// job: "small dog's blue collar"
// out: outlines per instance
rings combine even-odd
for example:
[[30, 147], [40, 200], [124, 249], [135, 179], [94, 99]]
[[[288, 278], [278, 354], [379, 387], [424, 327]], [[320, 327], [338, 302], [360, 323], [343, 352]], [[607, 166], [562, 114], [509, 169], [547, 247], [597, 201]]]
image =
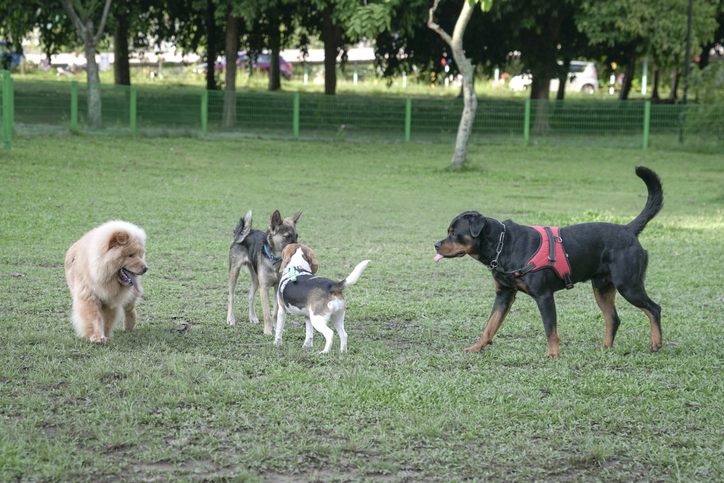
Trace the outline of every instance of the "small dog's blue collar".
[[282, 261], [282, 259], [278, 257], [273, 256], [269, 250], [266, 244], [264, 244], [263, 247], [264, 252], [267, 257], [273, 262], [273, 266]]

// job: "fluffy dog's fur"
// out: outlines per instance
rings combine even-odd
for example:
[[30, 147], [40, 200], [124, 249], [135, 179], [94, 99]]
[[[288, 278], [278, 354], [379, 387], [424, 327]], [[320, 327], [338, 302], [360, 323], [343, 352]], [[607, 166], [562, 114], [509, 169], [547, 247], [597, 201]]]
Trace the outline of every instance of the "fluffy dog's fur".
[[661, 307], [649, 298], [643, 285], [649, 257], [637, 238], [649, 221], [657, 215], [663, 206], [663, 193], [660, 179], [651, 169], [637, 166], [636, 173], [647, 185], [648, 197], [645, 207], [635, 219], [626, 225], [607, 223], [585, 223], [561, 228], [557, 243], [562, 243], [567, 252], [566, 258], [570, 266], [570, 283], [561, 278], [553, 269], [545, 267], [539, 270], [527, 271], [523, 269], [541, 245], [542, 236], [535, 228], [519, 225], [509, 220], [501, 222], [472, 211], [461, 213], [449, 225], [447, 237], [434, 245], [438, 254], [434, 259], [462, 257], [467, 254], [489, 267], [494, 280], [496, 295], [491, 315], [479, 341], [463, 352], [476, 352], [489, 344], [510, 310], [518, 291], [528, 294], [536, 301], [541, 314], [548, 343], [548, 357], [558, 357], [560, 353], [554, 293], [575, 283], [591, 280], [595, 297], [605, 321], [606, 331], [603, 348], [611, 348], [620, 323], [614, 303], [617, 291], [630, 303], [644, 312], [650, 320], [650, 349], [657, 352], [662, 346], [661, 319]]
[[322, 333], [326, 341], [325, 346], [321, 353], [328, 353], [332, 345], [333, 333], [326, 323], [332, 320], [340, 338], [340, 350], [344, 353], [347, 349], [347, 334], [344, 329], [344, 321], [346, 305], [342, 291], [357, 282], [370, 260], [360, 262], [345, 280], [338, 282], [322, 277], [314, 276], [318, 269], [318, 263], [313, 253], [307, 246], [299, 244], [290, 244], [284, 249], [281, 269], [283, 274], [279, 286], [279, 297], [280, 304], [277, 320], [275, 345], [281, 342], [287, 312], [293, 315], [303, 315], [306, 319], [306, 337], [303, 347], [312, 347], [313, 328]]
[[[275, 210], [271, 217], [268, 231], [252, 230], [252, 213], [250, 209], [238, 223], [234, 231], [234, 238], [230, 248], [229, 259], [229, 287], [227, 321], [229, 325], [235, 325], [234, 306], [234, 297], [237, 280], [242, 266], [250, 276], [252, 285], [249, 294], [249, 321], [254, 324], [259, 324], [255, 309], [255, 294], [261, 287], [261, 299], [264, 321], [264, 334], [271, 335], [278, 308], [277, 289], [281, 275], [279, 267], [283, 249], [291, 243], [297, 243], [296, 224], [302, 212], [282, 220], [279, 210]], [[273, 313], [269, 309], [269, 288], [274, 288], [273, 299]]]
[[145, 247], [146, 235], [145, 231], [132, 223], [118, 220], [108, 222], [90, 231], [70, 247], [65, 256], [65, 274], [73, 299], [73, 310], [72, 321], [77, 335], [96, 343], [104, 343], [112, 334], [114, 326], [123, 316], [123, 330], [132, 330], [136, 325], [137, 314], [135, 308], [135, 302], [143, 291], [138, 278], [148, 270], [145, 260]]

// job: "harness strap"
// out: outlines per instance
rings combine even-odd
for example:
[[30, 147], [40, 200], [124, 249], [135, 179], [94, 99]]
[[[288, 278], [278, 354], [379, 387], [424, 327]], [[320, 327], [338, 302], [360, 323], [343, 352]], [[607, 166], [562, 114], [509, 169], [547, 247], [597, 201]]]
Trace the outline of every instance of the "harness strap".
[[548, 259], [551, 263], [556, 261], [556, 249], [555, 240], [552, 231], [550, 227], [547, 226], [543, 228], [548, 236], [549, 246], [549, 254]]
[[283, 303], [283, 293], [287, 285], [290, 281], [294, 283], [297, 281], [297, 276], [306, 275], [312, 275], [311, 272], [300, 267], [289, 266], [284, 269], [282, 277], [280, 281], [279, 288], [279, 295]]
[[[517, 277], [522, 276], [532, 271], [548, 267], [552, 268], [560, 278], [564, 280], [566, 289], [572, 289], [574, 285], [570, 276], [571, 270], [567, 255], [563, 246], [563, 241], [559, 234], [559, 227], [553, 227], [530, 226], [534, 229], [541, 235], [541, 242], [536, 252], [531, 258], [526, 266], [511, 272], [507, 272], [496, 266], [496, 270], [505, 273], [510, 273]], [[548, 245], [548, 250], [545, 250], [546, 244]]]

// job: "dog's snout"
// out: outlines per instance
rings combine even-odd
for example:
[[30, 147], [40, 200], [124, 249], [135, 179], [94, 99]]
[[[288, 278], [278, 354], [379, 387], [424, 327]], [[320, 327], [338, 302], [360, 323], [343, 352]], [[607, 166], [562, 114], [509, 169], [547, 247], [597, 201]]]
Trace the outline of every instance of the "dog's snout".
[[141, 275], [145, 274], [148, 270], [148, 267], [145, 265], [144, 265], [141, 270], [140, 275]]
[[438, 241], [440, 242], [435, 243], [435, 245], [434, 245], [436, 250], [439, 250], [440, 249], [442, 245], [442, 241]]

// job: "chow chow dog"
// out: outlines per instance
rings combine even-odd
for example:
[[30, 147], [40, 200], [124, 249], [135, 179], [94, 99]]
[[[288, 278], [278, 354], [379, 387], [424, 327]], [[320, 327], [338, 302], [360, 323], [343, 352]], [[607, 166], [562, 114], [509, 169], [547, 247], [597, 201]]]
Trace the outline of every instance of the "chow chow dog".
[[135, 327], [137, 318], [135, 304], [142, 291], [139, 277], [148, 271], [145, 261], [145, 247], [146, 235], [145, 231], [132, 223], [117, 220], [108, 222], [88, 232], [70, 247], [65, 256], [65, 274], [73, 299], [73, 310], [72, 321], [77, 335], [99, 344], [105, 343], [112, 334], [114, 325], [123, 317], [123, 329], [129, 331]]

